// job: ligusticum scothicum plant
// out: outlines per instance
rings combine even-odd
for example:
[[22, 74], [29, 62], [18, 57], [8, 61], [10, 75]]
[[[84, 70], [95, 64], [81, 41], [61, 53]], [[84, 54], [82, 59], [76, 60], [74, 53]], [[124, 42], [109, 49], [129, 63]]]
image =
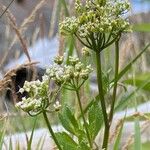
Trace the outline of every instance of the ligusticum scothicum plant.
[[[29, 97], [24, 97], [21, 102], [17, 103], [16, 106], [21, 109], [33, 116], [43, 113], [43, 115], [49, 130], [59, 150], [65, 150], [71, 149], [76, 150], [84, 150], [107, 149], [111, 123], [113, 118], [114, 111], [114, 107], [116, 100], [116, 94], [118, 81], [119, 55], [119, 41], [122, 34], [123, 33], [132, 31], [130, 25], [127, 19], [125, 19], [125, 14], [129, 11], [130, 7], [129, 1], [119, 0], [75, 0], [75, 16], [65, 18], [65, 20], [60, 23], [60, 33], [65, 36], [73, 36], [77, 38], [83, 45], [82, 53], [85, 57], [89, 57], [92, 52], [96, 54], [96, 71], [97, 75], [98, 95], [98, 101], [93, 101], [87, 111], [87, 115], [85, 115], [85, 111], [83, 110], [80, 95], [80, 90], [81, 88], [89, 77], [89, 75], [93, 70], [91, 65], [86, 65], [80, 61], [78, 57], [74, 56], [69, 56], [69, 63], [65, 64], [64, 57], [62, 56], [58, 56], [54, 58], [54, 64], [47, 69], [42, 81], [37, 80], [37, 81], [28, 82], [26, 81], [23, 87], [18, 91], [22, 93], [24, 91], [28, 92]], [[114, 79], [112, 83], [113, 92], [111, 102], [108, 109], [106, 105], [104, 88], [102, 78], [102, 61], [101, 63], [102, 51], [108, 47], [114, 44], [115, 46], [115, 54]], [[77, 100], [79, 107], [81, 119], [77, 118], [67, 105], [61, 108], [61, 105], [57, 99], [58, 94], [62, 88], [73, 91], [76, 93]], [[58, 111], [62, 109], [62, 112], [59, 115], [60, 122], [67, 131], [68, 132], [54, 133], [47, 116], [47, 112], [52, 112], [52, 106], [54, 111]], [[102, 126], [104, 121], [104, 133], [102, 146], [95, 143], [95, 138]], [[56, 86], [57, 84], [56, 89], [52, 90], [49, 86], [51, 81], [55, 82]]]
[[[65, 65], [64, 60], [64, 56], [56, 56], [54, 59], [54, 63], [50, 67], [46, 69], [46, 74], [42, 77], [42, 81], [37, 80], [35, 81], [30, 81], [32, 82], [25, 81], [23, 88], [20, 88], [19, 92], [21, 93], [26, 92], [28, 93], [28, 96], [22, 98], [22, 101], [18, 102], [16, 105], [17, 108], [21, 109], [26, 112], [31, 116], [35, 116], [41, 114], [42, 112], [50, 132], [55, 142], [59, 149], [62, 149], [52, 129], [46, 113], [49, 112], [59, 111], [61, 107], [61, 105], [57, 99], [58, 94], [62, 88], [64, 88], [68, 90], [75, 91], [77, 95], [78, 99], [78, 101], [84, 124], [87, 135], [88, 139], [89, 138], [89, 134], [88, 132], [86, 120], [84, 116], [81, 102], [79, 94], [80, 89], [86, 80], [88, 79], [89, 75], [93, 70], [91, 66], [92, 65], [85, 65], [75, 56], [70, 56], [69, 59], [69, 65]], [[55, 89], [50, 89], [49, 84], [50, 86], [50, 81], [53, 81], [57, 85]], [[53, 103], [53, 109], [51, 106]], [[87, 56], [87, 51], [86, 54]]]
[[[131, 27], [127, 19], [125, 19], [125, 15], [130, 9], [130, 5], [128, 1], [124, 0], [88, 0], [84, 1], [80, 0], [76, 0], [75, 3], [75, 9], [76, 15], [72, 17], [68, 17], [61, 23], [60, 24], [60, 33], [66, 36], [68, 35], [72, 35], [76, 37], [84, 46], [90, 49], [95, 52], [96, 56], [97, 75], [97, 79], [99, 92], [99, 97], [103, 113], [105, 128], [102, 148], [108, 149], [107, 148], [108, 145], [109, 131], [113, 117], [114, 107], [116, 99], [117, 81], [118, 72], [119, 64], [119, 41], [122, 33], [129, 32], [131, 32]], [[101, 52], [109, 46], [113, 44], [114, 42], [115, 44], [115, 52], [116, 56], [115, 61], [115, 73], [114, 78], [115, 78], [113, 86], [114, 87], [113, 92], [113, 97], [111, 101], [110, 112], [108, 113], [106, 109], [105, 98], [105, 96], [103, 90], [102, 74], [101, 57]]]

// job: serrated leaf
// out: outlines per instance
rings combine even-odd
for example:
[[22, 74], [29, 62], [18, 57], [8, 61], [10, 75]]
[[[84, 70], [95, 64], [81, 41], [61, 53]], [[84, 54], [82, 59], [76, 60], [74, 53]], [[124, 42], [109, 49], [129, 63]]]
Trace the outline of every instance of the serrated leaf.
[[59, 133], [55, 133], [57, 139], [59, 143], [62, 148], [62, 150], [77, 150], [78, 144], [70, 137], [71, 136], [66, 133], [66, 132], [63, 132]]
[[59, 118], [64, 128], [71, 133], [75, 135], [77, 135], [79, 130], [79, 126], [77, 121], [74, 115], [71, 110], [70, 110], [68, 106], [65, 105], [63, 108], [62, 112], [59, 113]]
[[109, 83], [110, 85], [109, 81], [110, 83], [109, 79], [109, 75], [111, 70], [107, 70], [109, 71], [104, 74], [103, 72], [102, 79], [103, 83], [103, 87], [104, 93], [108, 93], [107, 92], [109, 88]]
[[103, 117], [102, 110], [100, 106], [96, 100], [90, 108], [89, 107], [88, 116], [89, 123], [88, 127], [90, 134], [90, 135], [92, 139], [93, 141], [101, 128], [103, 124]]
[[92, 150], [86, 145], [88, 144], [83, 141], [82, 141], [79, 143], [78, 150]]

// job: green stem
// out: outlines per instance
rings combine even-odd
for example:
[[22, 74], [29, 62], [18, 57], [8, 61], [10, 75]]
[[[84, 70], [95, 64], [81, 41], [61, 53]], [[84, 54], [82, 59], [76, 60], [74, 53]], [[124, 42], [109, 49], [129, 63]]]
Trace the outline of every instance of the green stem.
[[48, 128], [51, 135], [53, 139], [59, 150], [63, 150], [62, 149], [57, 139], [56, 138], [55, 133], [53, 131], [53, 129], [52, 129], [49, 121], [47, 115], [45, 111], [43, 111], [43, 115]]
[[67, 17], [69, 17], [69, 11], [67, 7], [67, 4], [65, 0], [61, 0], [61, 2], [64, 8], [66, 18]]
[[109, 117], [109, 123], [111, 124], [113, 118], [114, 108], [115, 103], [116, 99], [117, 85], [118, 79], [117, 81], [118, 76], [119, 64], [119, 41], [118, 39], [115, 43], [115, 56], [116, 54], [115, 59], [115, 74], [114, 83], [113, 94], [111, 107]]
[[88, 126], [86, 120], [84, 116], [84, 114], [81, 102], [78, 89], [77, 88], [76, 93], [79, 105], [80, 111], [81, 111], [81, 115], [83, 120], [86, 132], [88, 141], [91, 148], [92, 148], [92, 143], [88, 129]]
[[108, 121], [106, 108], [104, 96], [103, 89], [102, 75], [101, 60], [101, 56], [99, 52], [96, 52], [96, 61], [97, 73], [97, 77], [98, 87], [100, 100], [103, 114], [105, 126], [104, 136], [103, 140], [103, 144], [102, 148], [108, 149], [107, 148], [108, 143], [109, 131], [109, 123]]

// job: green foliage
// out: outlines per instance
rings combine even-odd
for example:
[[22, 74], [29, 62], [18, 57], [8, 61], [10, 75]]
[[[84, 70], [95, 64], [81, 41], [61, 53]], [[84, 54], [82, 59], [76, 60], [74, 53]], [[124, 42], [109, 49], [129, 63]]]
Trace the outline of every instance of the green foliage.
[[140, 127], [139, 123], [139, 119], [137, 118], [136, 117], [134, 122], [135, 124], [135, 128], [134, 141], [134, 150], [142, 150], [141, 139]]
[[137, 92], [143, 89], [143, 87], [144, 87], [148, 84], [150, 83], [150, 79], [147, 81], [146, 81], [139, 86], [139, 87], [132, 91], [125, 94], [121, 99], [122, 100], [118, 100], [120, 101], [116, 104], [115, 109], [115, 111], [123, 110], [123, 109], [127, 108], [129, 102], [131, 102], [131, 97], [132, 99], [134, 95], [135, 96]]
[[137, 88], [142, 86], [142, 84], [146, 82], [148, 84], [144, 84], [146, 85], [141, 88], [146, 91], [150, 91], [150, 82], [148, 82], [150, 78], [150, 73], [146, 72], [148, 73], [139, 74], [134, 76], [134, 78], [129, 78], [123, 81], [123, 83], [134, 86], [138, 87]]
[[134, 31], [143, 32], [150, 32], [150, 23], [144, 23], [140, 24], [137, 24], [133, 25], [133, 29]]
[[[25, 91], [29, 93], [29, 98], [24, 97], [22, 102], [18, 103], [18, 107], [27, 112], [32, 116], [36, 116], [42, 113], [50, 133], [59, 150], [93, 150], [95, 143], [95, 139], [104, 124], [104, 134], [102, 148], [107, 150], [108, 146], [110, 130], [114, 113], [119, 110], [122, 110], [128, 107], [128, 103], [137, 95], [136, 93], [142, 89], [146, 90], [150, 90], [150, 75], [136, 76], [133, 80], [129, 78], [121, 82], [127, 85], [132, 85], [136, 87], [133, 91], [129, 92], [128, 89], [119, 100], [117, 90], [119, 84], [118, 81], [125, 76], [132, 66], [150, 46], [149, 44], [130, 62], [118, 73], [119, 65], [119, 41], [122, 33], [131, 31], [130, 25], [123, 15], [130, 10], [130, 6], [127, 1], [105, 0], [100, 0], [86, 1], [85, 5], [82, 4], [82, 1], [78, 0], [75, 1], [75, 13], [77, 14], [70, 18], [66, 0], [61, 0], [57, 12], [61, 10], [63, 5], [66, 18], [60, 25], [60, 32], [64, 35], [68, 36], [66, 47], [67, 57], [60, 56], [56, 56], [54, 60], [54, 64], [46, 70], [46, 74], [43, 76], [42, 81], [26, 82], [23, 88], [18, 91], [23, 92]], [[90, 102], [83, 111], [82, 95], [82, 88], [92, 71], [91, 65], [87, 65], [86, 58], [80, 59], [85, 61], [84, 63], [79, 60], [78, 55], [74, 57], [74, 49], [76, 45], [76, 38], [84, 47], [81, 51], [87, 55], [89, 50], [92, 50], [96, 57], [95, 65], [97, 77], [98, 95], [93, 98], [90, 97]], [[73, 99], [77, 101], [79, 108], [75, 110], [74, 105], [72, 109], [66, 105], [60, 105], [61, 100], [57, 101], [59, 93], [61, 93], [64, 89], [72, 92], [74, 91], [77, 96]], [[113, 71], [104, 71], [109, 69], [108, 68], [104, 68], [102, 51], [115, 43], [114, 59], [115, 65], [111, 65]], [[64, 131], [55, 133], [52, 128], [46, 113], [57, 112], [58, 112], [58, 116], [60, 123], [65, 130]], [[139, 120], [135, 120], [135, 140], [134, 149], [140, 149], [141, 146]], [[114, 144], [114, 150], [119, 149], [123, 127], [124, 119], [120, 128]], [[134, 30], [143, 31], [148, 31], [148, 25], [142, 25], [138, 26], [134, 26]], [[30, 150], [35, 126], [33, 128], [28, 144], [28, 150]], [[53, 91], [49, 88], [50, 81], [54, 82], [56, 89]], [[77, 110], [81, 113], [79, 117], [74, 115]], [[68, 103], [70, 99], [64, 101]], [[111, 48], [108, 52], [112, 53]], [[108, 98], [110, 102], [106, 102]], [[41, 143], [42, 139], [38, 142]]]
[[78, 144], [73, 140], [71, 136], [69, 136], [66, 132], [62, 132], [60, 133], [56, 133], [56, 138], [58, 139], [59, 143], [62, 148], [62, 150], [69, 150], [67, 149], [72, 150], [77, 150]]
[[[148, 44], [147, 44], [135, 58], [130, 62], [120, 71], [116, 80], [118, 81], [118, 80], [122, 78], [125, 74], [126, 73], [130, 70], [132, 66], [142, 55], [147, 49], [148, 51], [149, 46], [150, 48], [150, 43]], [[114, 79], [113, 80], [114, 82]]]
[[36, 124], [36, 119], [35, 119], [33, 127], [29, 140], [27, 140], [27, 150], [31, 150], [31, 146], [33, 138], [33, 136]]
[[90, 108], [89, 107], [88, 114], [88, 119], [89, 123], [88, 127], [90, 134], [92, 140], [94, 140], [96, 136], [102, 127], [103, 123], [103, 115], [101, 107], [100, 107], [98, 102], [96, 100]]
[[41, 136], [41, 137], [37, 143], [38, 143], [36, 147], [36, 150], [42, 150], [44, 145], [46, 136], [44, 135], [45, 136]]
[[79, 130], [79, 125], [73, 113], [73, 111], [71, 111], [69, 107], [66, 105], [62, 108], [64, 109], [59, 113], [59, 118], [61, 122], [61, 123], [65, 129], [74, 135], [78, 135], [80, 128]]
[[4, 129], [0, 131], [0, 149], [2, 149], [4, 137], [5, 135], [5, 129]]
[[9, 144], [9, 150], [13, 150], [12, 143], [12, 139], [10, 137]]
[[66, 65], [67, 64], [69, 64], [69, 56], [72, 56], [74, 51], [75, 42], [75, 38], [74, 40], [73, 36], [69, 36], [71, 37], [68, 37], [67, 44], [68, 44], [68, 48], [69, 48], [67, 52], [68, 57], [67, 55]]

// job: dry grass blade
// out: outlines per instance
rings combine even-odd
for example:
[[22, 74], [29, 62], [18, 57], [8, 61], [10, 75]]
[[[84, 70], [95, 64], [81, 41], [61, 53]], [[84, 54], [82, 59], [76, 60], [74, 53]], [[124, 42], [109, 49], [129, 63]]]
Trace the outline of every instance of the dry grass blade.
[[[16, 21], [14, 17], [10, 11], [8, 9], [6, 12], [6, 15], [9, 19], [11, 27], [13, 28], [16, 33], [17, 36], [20, 41], [21, 44], [24, 52], [26, 55], [29, 61], [30, 63], [31, 61], [31, 60], [30, 56], [28, 52], [27, 46], [25, 41], [21, 35], [21, 34], [16, 23]], [[2, 9], [5, 10], [6, 10], [6, 8], [3, 4], [2, 6]]]
[[[122, 146], [122, 150], [129, 150], [129, 147], [132, 143], [133, 145], [134, 139], [134, 134], [131, 134], [127, 140], [127, 141], [123, 147]], [[150, 123], [149, 119], [148, 121], [145, 121], [141, 126], [141, 134], [143, 134], [146, 130], [148, 126], [149, 128]]]
[[110, 144], [117, 135], [118, 135], [119, 131], [119, 130], [121, 127], [123, 120], [124, 119], [122, 119], [118, 120], [118, 121], [113, 132], [110, 136], [109, 139]]
[[57, 16], [57, 12], [59, 1], [60, 0], [55, 0], [54, 5], [52, 12], [52, 17], [50, 21], [49, 35], [50, 39], [54, 34], [55, 30], [55, 25]]
[[[35, 18], [37, 12], [44, 4], [46, 0], [41, 0], [33, 10], [30, 15], [26, 18], [25, 18], [23, 22], [19, 28], [17, 28], [20, 34], [23, 35], [23, 34], [26, 30], [29, 24], [33, 22]], [[10, 50], [17, 40], [17, 36], [16, 35], [10, 45], [9, 50]]]
[[9, 4], [5, 9], [1, 15], [0, 14], [0, 18], [4, 15], [11, 5], [15, 0], [12, 0]]
[[36, 6], [31, 13], [23, 22], [20, 27], [20, 32], [22, 33], [27, 29], [27, 25], [33, 22], [35, 18], [37, 12], [44, 4], [46, 0], [41, 0]]

